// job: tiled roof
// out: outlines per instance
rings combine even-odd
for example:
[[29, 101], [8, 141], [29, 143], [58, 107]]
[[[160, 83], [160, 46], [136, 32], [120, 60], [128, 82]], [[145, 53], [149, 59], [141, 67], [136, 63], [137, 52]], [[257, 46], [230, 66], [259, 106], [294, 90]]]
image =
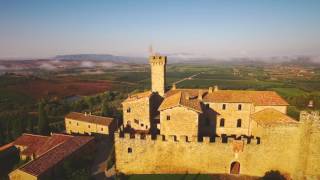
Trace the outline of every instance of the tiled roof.
[[203, 101], [208, 102], [229, 103], [227, 102], [233, 103], [231, 102], [248, 103], [253, 103], [256, 105], [288, 105], [288, 103], [275, 92], [273, 91], [257, 91], [237, 90], [220, 90], [210, 93], [206, 93], [203, 98]]
[[15, 145], [28, 147], [23, 151], [22, 150], [21, 154], [28, 155], [36, 154], [36, 152], [49, 138], [48, 136], [44, 136], [38, 135], [28, 134], [24, 133], [24, 134], [17, 138], [13, 143]]
[[38, 156], [43, 154], [45, 153], [53, 147], [58, 145], [73, 137], [74, 136], [69, 135], [59, 134], [52, 134], [44, 144], [36, 151], [36, 155]]
[[146, 98], [150, 98], [153, 93], [151, 92], [153, 91], [144, 91], [146, 92], [137, 93], [130, 95], [129, 96], [124, 102], [123, 100], [123, 103], [128, 102], [134, 101], [139, 99]]
[[[183, 106], [193, 110], [201, 113], [202, 111], [201, 103], [195, 96], [191, 95], [188, 92], [178, 91], [175, 93], [171, 92], [171, 94], [166, 94], [166, 97], [161, 104], [159, 108], [160, 112], [162, 110], [179, 106]], [[189, 98], [186, 97], [189, 96]]]
[[55, 166], [56, 165], [63, 160], [94, 139], [93, 137], [83, 136], [75, 136], [73, 137], [68, 139], [63, 143], [54, 147], [45, 153], [34, 160], [31, 161], [26, 164], [20, 168], [19, 169], [27, 173], [31, 174], [35, 176], [39, 176]]
[[98, 116], [87, 114], [80, 113], [76, 112], [72, 112], [65, 116], [65, 118], [72, 119], [74, 120], [87, 122], [95, 124], [105, 125], [107, 126], [111, 124], [113, 120], [113, 118], [107, 117]]
[[262, 110], [255, 113], [251, 115], [251, 118], [255, 121], [260, 125], [265, 126], [275, 126], [285, 124], [283, 125], [292, 124], [297, 124], [298, 122], [285, 114], [276, 110], [273, 108], [268, 108], [263, 110]]

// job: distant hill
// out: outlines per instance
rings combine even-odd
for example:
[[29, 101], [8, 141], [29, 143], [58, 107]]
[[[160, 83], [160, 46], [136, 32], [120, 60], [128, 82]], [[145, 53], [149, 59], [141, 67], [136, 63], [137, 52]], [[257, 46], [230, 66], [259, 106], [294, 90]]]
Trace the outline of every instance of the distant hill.
[[106, 61], [118, 63], [147, 63], [146, 58], [140, 57], [135, 57], [121, 56], [117, 56], [109, 54], [71, 54], [69, 55], [58, 55], [53, 58], [56, 60], [83, 60], [102, 61]]

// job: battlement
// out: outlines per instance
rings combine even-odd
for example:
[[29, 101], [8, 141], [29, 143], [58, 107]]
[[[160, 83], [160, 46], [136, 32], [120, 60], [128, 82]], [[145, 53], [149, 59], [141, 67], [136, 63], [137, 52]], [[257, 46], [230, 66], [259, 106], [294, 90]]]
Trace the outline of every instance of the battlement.
[[168, 136], [162, 135], [152, 136], [149, 134], [137, 134], [123, 133], [115, 132], [114, 137], [115, 137], [115, 141], [120, 140], [140, 140], [145, 141], [164, 142], [185, 143], [193, 143], [214, 144], [227, 144], [235, 142], [239, 143], [256, 145], [261, 144], [260, 138], [258, 137], [237, 137], [239, 138], [231, 137], [207, 137], [187, 136], [176, 136], [172, 135]]
[[166, 56], [162, 56], [157, 55], [153, 56], [150, 56], [149, 59], [149, 63], [152, 65], [165, 65], [167, 62], [167, 58]]

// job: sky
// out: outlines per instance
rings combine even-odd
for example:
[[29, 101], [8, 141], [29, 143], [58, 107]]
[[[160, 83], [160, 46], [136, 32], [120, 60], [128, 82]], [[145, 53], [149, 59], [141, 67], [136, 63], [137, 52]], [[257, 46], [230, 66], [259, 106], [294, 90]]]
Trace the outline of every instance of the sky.
[[314, 0], [186, 0], [94, 0], [0, 0], [0, 58], [43, 58], [66, 54], [79, 54], [89, 53], [134, 56], [147, 56], [149, 45], [153, 46], [154, 51], [164, 54], [182, 54], [199, 57], [241, 57], [311, 55], [320, 55], [320, 0]]

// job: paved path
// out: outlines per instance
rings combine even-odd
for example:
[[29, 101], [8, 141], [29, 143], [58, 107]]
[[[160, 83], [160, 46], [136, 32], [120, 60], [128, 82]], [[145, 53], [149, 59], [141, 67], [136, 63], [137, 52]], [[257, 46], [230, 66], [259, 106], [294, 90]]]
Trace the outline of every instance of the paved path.
[[177, 86], [177, 84], [182, 82], [186, 80], [190, 80], [195, 77], [203, 73], [204, 72], [200, 72], [200, 73], [195, 74], [191, 76], [187, 77], [175, 82], [172, 84], [176, 84]]

